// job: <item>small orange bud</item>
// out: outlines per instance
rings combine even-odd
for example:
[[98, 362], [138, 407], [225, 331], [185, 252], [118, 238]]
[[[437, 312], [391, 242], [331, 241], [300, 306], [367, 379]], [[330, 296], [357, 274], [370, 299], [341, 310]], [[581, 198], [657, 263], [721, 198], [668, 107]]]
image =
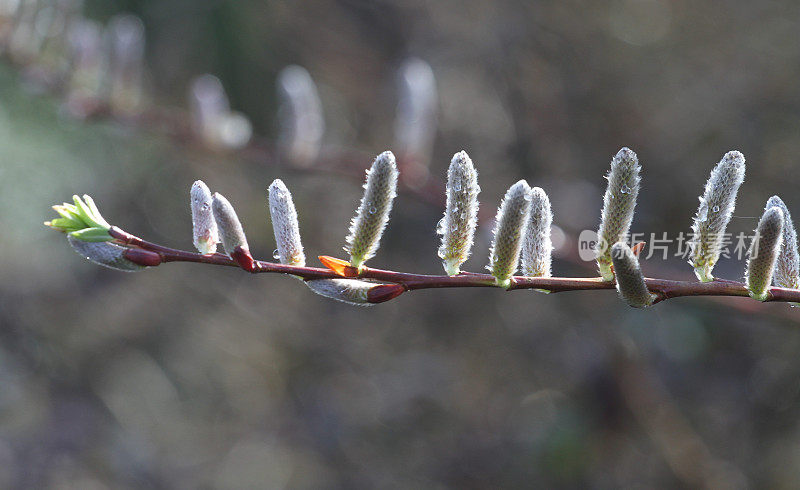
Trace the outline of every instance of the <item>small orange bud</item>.
[[318, 258], [322, 264], [340, 276], [349, 278], [358, 277], [359, 273], [358, 268], [351, 266], [349, 262], [338, 258], [327, 256], [318, 256]]

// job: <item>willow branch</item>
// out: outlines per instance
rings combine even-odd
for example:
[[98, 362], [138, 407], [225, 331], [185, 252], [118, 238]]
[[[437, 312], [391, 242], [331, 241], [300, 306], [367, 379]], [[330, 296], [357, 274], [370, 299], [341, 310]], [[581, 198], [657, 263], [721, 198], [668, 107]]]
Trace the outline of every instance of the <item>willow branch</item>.
[[[350, 275], [344, 276], [328, 268], [300, 267], [260, 260], [255, 260], [250, 273], [276, 273], [297, 276], [305, 281], [323, 279], [340, 279], [344, 277], [373, 280], [381, 282], [401, 285], [407, 291], [438, 288], [498, 287], [493, 276], [481, 273], [464, 272], [455, 276], [417, 274], [364, 267]], [[656, 302], [679, 297], [695, 296], [748, 297], [748, 290], [743, 282], [719, 279], [707, 283], [653, 278], [645, 278], [647, 287], [656, 297]], [[161, 262], [189, 262], [223, 266], [240, 267], [239, 263], [226, 255], [218, 253], [205, 255], [171, 248], [144, 240], [113, 226], [109, 232], [121, 244], [153, 252], [159, 255]], [[601, 277], [579, 278], [555, 277], [530, 277], [514, 276], [507, 290], [534, 289], [555, 293], [568, 291], [615, 290], [615, 281], [604, 281]], [[766, 301], [789, 302], [800, 302], [800, 290], [773, 287], [768, 290]]]

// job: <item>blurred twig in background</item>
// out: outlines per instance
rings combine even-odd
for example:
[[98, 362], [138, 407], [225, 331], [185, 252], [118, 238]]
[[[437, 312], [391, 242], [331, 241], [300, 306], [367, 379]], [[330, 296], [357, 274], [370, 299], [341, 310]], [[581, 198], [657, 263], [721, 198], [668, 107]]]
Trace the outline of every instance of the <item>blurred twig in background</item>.
[[[278, 287], [258, 288], [247, 275], [176, 265], [168, 273], [124, 278], [70, 261], [38, 231], [16, 224], [5, 234], [0, 319], [2, 324], [0, 486], [29, 488], [67, 481], [79, 487], [212, 487], [261, 486], [303, 488], [587, 486], [610, 488], [695, 486], [719, 459], [731, 478], [705, 481], [797, 488], [797, 331], [793, 310], [736, 299], [667, 302], [654, 313], [614, 307], [609, 294], [507, 295], [485, 290], [435, 291], [413, 298], [414, 308], [352, 311]], [[267, 87], [282, 66], [299, 62], [317, 77], [320, 100], [330, 116], [318, 168], [361, 180], [363, 165], [392, 138], [393, 93], [381, 89], [409, 56], [423, 57], [436, 68], [440, 114], [430, 173], [442, 176], [447, 157], [463, 145], [481, 163], [485, 195], [497, 196], [520, 174], [548, 189], [566, 234], [595, 226], [601, 168], [611, 153], [626, 143], [647, 155], [645, 201], [640, 206], [636, 226], [684, 229], [696, 195], [686, 181], [700, 181], [723, 149], [739, 147], [759, 169], [750, 176], [740, 209], [759, 209], [773, 190], [789, 198], [795, 182], [797, 146], [797, 11], [793, 2], [684, 5], [657, 0], [602, 3], [482, 2], [420, 4], [301, 1], [298, 5], [216, 1], [120, 1], [86, 2], [93, 16], [106, 19], [123, 7], [143, 16], [151, 45], [146, 54], [153, 70], [144, 77], [148, 117], [114, 115], [107, 106], [85, 111], [98, 117], [83, 126], [57, 119], [50, 98], [29, 98], [5, 66], [0, 72], [4, 97], [1, 124], [7, 161], [0, 168], [5, 197], [26, 208], [0, 219], [5, 224], [24, 219], [36, 227], [54, 196], [89, 186], [131, 231], [148, 229], [160, 243], [179, 243], [187, 233], [183, 189], [200, 176], [236, 199], [252, 234], [267, 235], [262, 184], [275, 178], [274, 168], [301, 169], [282, 156], [277, 137], [258, 137], [242, 151], [207, 150], [191, 129], [191, 113], [176, 109], [196, 73], [215, 72], [229, 90], [230, 105], [249, 114], [255, 135], [280, 133], [269, 128], [278, 105]], [[315, 176], [318, 170], [292, 176], [308, 242], [327, 245], [353, 211], [342, 195], [355, 195], [349, 181]], [[437, 249], [432, 229], [442, 206], [442, 184], [415, 195], [438, 206], [430, 209], [406, 201], [387, 234], [393, 264], [405, 271], [437, 265], [418, 251]], [[671, 403], [715, 457], [682, 459], [690, 468], [670, 463], [683, 437], [669, 438], [672, 424], [652, 424], [640, 416]], [[604, 324], [630, 335], [643, 365], [613, 362], [614, 341], [596, 336]], [[573, 238], [553, 235], [558, 268], [579, 273], [594, 265], [578, 261]], [[643, 267], [652, 275], [690, 279], [689, 268], [650, 260]], [[752, 231], [757, 213], [738, 213], [730, 225]], [[36, 89], [36, 68], [22, 63], [26, 90]], [[170, 135], [182, 148], [157, 147], [149, 135]], [[742, 271], [738, 263], [721, 261], [720, 276], [734, 277]], [[654, 391], [653, 382], [666, 389], [637, 408], [635, 400]], [[646, 367], [653, 377], [624, 383]], [[489, 236], [477, 236], [476, 248], [487, 249]], [[130, 138], [129, 127], [145, 130]]]

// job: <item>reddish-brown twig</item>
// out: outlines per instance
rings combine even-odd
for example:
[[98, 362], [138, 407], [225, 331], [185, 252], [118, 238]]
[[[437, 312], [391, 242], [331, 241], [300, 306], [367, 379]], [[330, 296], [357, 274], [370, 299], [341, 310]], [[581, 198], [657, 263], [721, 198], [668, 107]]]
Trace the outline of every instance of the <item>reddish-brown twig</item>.
[[[494, 277], [488, 274], [466, 272], [455, 276], [416, 274], [363, 267], [353, 277], [400, 285], [407, 291], [436, 288], [497, 287]], [[746, 286], [741, 282], [719, 279], [707, 283], [653, 278], [645, 278], [648, 290], [657, 295], [655, 303], [672, 298], [691, 296], [718, 296], [745, 297], [749, 296]], [[190, 262], [224, 266], [239, 267], [238, 263], [226, 255], [217, 253], [207, 255], [174, 249], [146, 241], [113, 226], [109, 232], [120, 243], [157, 253], [162, 262]], [[590, 290], [606, 290], [615, 288], [614, 281], [604, 281], [600, 278], [532, 277], [516, 276], [507, 290], [534, 289], [555, 292]], [[300, 267], [259, 260], [255, 260], [251, 273], [278, 273], [296, 276], [305, 280], [334, 279], [344, 277], [328, 268]], [[800, 290], [772, 287], [765, 301], [800, 302]]]

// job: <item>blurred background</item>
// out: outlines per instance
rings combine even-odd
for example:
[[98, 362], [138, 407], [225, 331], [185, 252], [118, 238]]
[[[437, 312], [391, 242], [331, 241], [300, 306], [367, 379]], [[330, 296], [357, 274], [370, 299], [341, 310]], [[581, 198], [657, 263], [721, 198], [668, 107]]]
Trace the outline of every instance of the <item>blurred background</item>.
[[[783, 304], [761, 304], [744, 299], [682, 298], [642, 311], [629, 308], [610, 291], [543, 294], [485, 289], [421, 290], [371, 308], [358, 308], [317, 296], [295, 280], [208, 266], [170, 264], [133, 275], [88, 264], [41, 222], [54, 216], [49, 207], [79, 193], [92, 194], [108, 221], [149, 240], [191, 250], [188, 190], [200, 178], [235, 204], [255, 255], [269, 260], [274, 248], [265, 187], [280, 177], [294, 193], [307, 255], [340, 255], [348, 223], [360, 197], [363, 170], [385, 148], [397, 152], [405, 180], [374, 267], [441, 274], [436, 227], [442, 213], [438, 191], [453, 152], [466, 149], [479, 169], [483, 220], [467, 270], [482, 271], [487, 261], [492, 216], [506, 188], [521, 178], [549, 192], [555, 214], [556, 276], [594, 276], [594, 265], [578, 260], [578, 232], [597, 227], [609, 159], [624, 145], [637, 151], [644, 170], [633, 232], [687, 234], [707, 174], [727, 150], [742, 150], [749, 166], [729, 231], [751, 233], [767, 199], [775, 193], [800, 217], [798, 158], [800, 154], [800, 4], [793, 0], [723, 2], [711, 0], [519, 1], [424, 1], [84, 0], [4, 0], [0, 2], [0, 207], [0, 488], [328, 489], [417, 488], [800, 488], [800, 313]], [[671, 254], [642, 261], [648, 276], [693, 280], [689, 265]], [[722, 258], [714, 275], [741, 280], [744, 261]]]

